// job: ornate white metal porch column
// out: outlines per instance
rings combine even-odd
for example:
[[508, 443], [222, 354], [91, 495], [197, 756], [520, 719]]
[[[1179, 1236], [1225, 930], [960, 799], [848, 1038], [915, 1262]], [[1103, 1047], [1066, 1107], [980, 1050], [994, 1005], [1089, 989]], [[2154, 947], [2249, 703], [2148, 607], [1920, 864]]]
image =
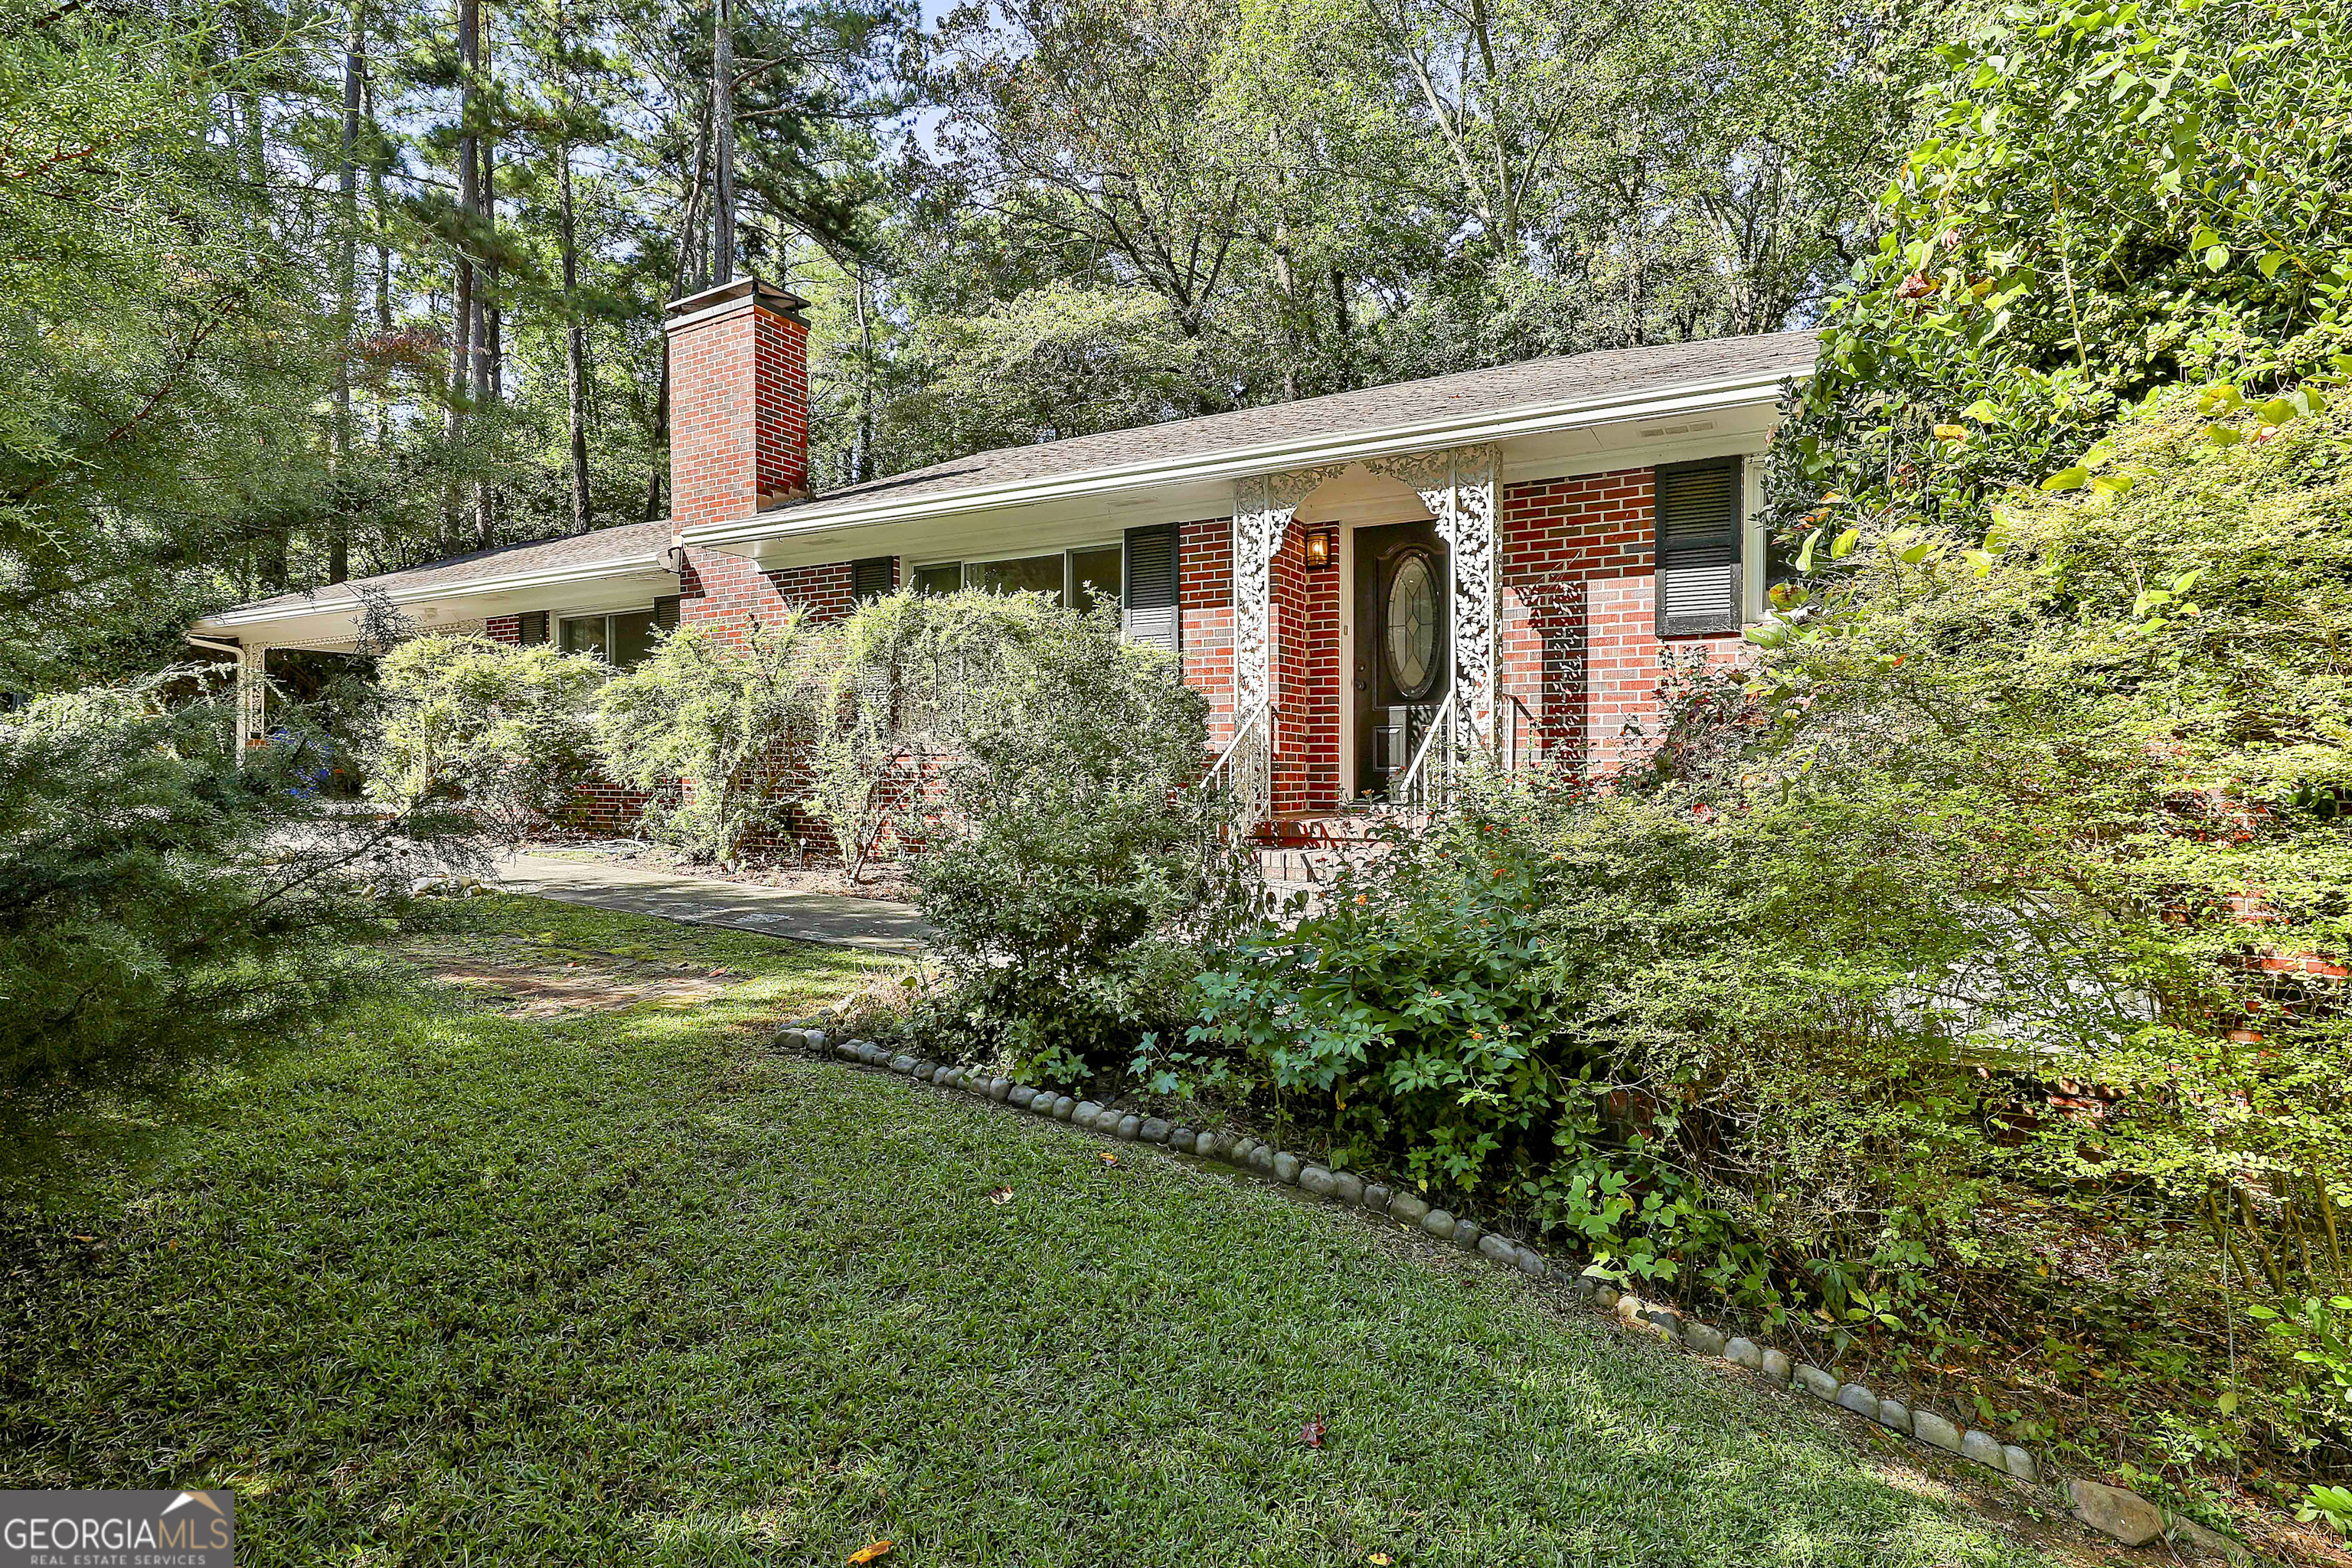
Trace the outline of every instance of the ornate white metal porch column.
[[1413, 487], [1434, 519], [1451, 560], [1454, 742], [1457, 756], [1491, 758], [1495, 745], [1498, 680], [1497, 637], [1500, 540], [1497, 490], [1500, 450], [1492, 445], [1475, 445], [1370, 460], [1368, 469]]

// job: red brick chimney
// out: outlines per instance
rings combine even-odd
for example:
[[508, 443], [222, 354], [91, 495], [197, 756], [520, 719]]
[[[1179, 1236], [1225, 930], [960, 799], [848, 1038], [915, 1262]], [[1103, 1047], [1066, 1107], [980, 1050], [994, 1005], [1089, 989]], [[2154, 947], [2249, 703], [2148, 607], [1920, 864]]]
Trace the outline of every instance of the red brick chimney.
[[665, 311], [670, 387], [671, 520], [677, 528], [750, 517], [761, 509], [808, 492], [806, 325], [801, 313], [807, 301], [748, 275], [675, 301]]

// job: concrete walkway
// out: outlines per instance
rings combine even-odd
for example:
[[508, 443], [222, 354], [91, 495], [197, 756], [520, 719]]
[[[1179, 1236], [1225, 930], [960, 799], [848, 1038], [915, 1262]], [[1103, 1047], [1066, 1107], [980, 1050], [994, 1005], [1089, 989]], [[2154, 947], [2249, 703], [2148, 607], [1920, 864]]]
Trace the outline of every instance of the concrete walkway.
[[496, 881], [503, 890], [626, 912], [730, 928], [805, 942], [883, 952], [917, 953], [924, 950], [933, 933], [912, 907], [902, 903], [730, 882], [638, 868], [613, 858], [523, 853], [504, 858], [498, 865]]

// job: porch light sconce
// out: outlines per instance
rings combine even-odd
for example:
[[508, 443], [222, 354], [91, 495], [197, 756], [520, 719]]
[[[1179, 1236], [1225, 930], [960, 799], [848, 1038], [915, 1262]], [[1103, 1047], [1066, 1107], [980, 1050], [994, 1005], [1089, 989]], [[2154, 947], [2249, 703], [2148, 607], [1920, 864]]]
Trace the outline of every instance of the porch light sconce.
[[1328, 567], [1335, 562], [1336, 530], [1327, 529], [1309, 530], [1305, 536], [1305, 564], [1310, 570]]

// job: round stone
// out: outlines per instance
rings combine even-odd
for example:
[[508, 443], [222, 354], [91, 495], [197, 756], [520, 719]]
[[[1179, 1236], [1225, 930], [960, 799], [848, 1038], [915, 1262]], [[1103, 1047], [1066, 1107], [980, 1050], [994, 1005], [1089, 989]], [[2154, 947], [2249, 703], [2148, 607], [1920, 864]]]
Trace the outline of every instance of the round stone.
[[1787, 1386], [1792, 1379], [1793, 1370], [1790, 1359], [1785, 1352], [1774, 1348], [1767, 1348], [1762, 1352], [1759, 1369], [1767, 1381], [1776, 1386]]
[[1161, 1118], [1144, 1118], [1139, 1126], [1138, 1136], [1142, 1142], [1164, 1145], [1171, 1142], [1172, 1130], [1168, 1122]]
[[853, 1044], [845, 1042], [833, 1047], [834, 1054], [840, 1059], [854, 1061], [860, 1060], [863, 1055]]
[[1835, 1403], [1843, 1408], [1874, 1421], [1877, 1417], [1879, 1403], [1877, 1395], [1865, 1386], [1856, 1384], [1845, 1384], [1838, 1391]]
[[886, 1067], [889, 1064], [891, 1053], [886, 1049], [868, 1042], [854, 1042], [858, 1050], [860, 1059], [870, 1066]]
[[1451, 1239], [1457, 1221], [1455, 1216], [1442, 1209], [1429, 1209], [1421, 1218], [1422, 1228], [1429, 1234], [1442, 1239]]
[[1114, 1127], [1115, 1135], [1123, 1141], [1133, 1142], [1138, 1140], [1142, 1123], [1142, 1119], [1133, 1114], [1120, 1116]]
[[1096, 1118], [1104, 1108], [1098, 1103], [1089, 1100], [1080, 1101], [1076, 1105], [1071, 1120], [1078, 1125], [1091, 1128]]
[[1516, 1267], [1517, 1249], [1514, 1244], [1496, 1233], [1487, 1232], [1480, 1236], [1475, 1245], [1478, 1252], [1494, 1262]]
[[991, 1079], [987, 1089], [990, 1099], [1002, 1104], [1009, 1101], [1014, 1086], [1009, 1078], [999, 1076]]
[[1620, 1303], [1622, 1297], [1613, 1286], [1604, 1283], [1595, 1286], [1592, 1300], [1604, 1310], [1612, 1310]]
[[1273, 1174], [1277, 1152], [1270, 1144], [1255, 1143], [1250, 1149], [1248, 1159], [1249, 1168], [1262, 1174]]
[[1900, 1401], [1889, 1396], [1880, 1398], [1874, 1418], [1882, 1425], [1907, 1434], [1912, 1430], [1912, 1418], [1908, 1408]]
[[1954, 1453], [1961, 1452], [1962, 1444], [1961, 1434], [1957, 1426], [1945, 1417], [1931, 1411], [1915, 1410], [1912, 1414], [1912, 1433], [1920, 1440], [1937, 1447]]
[[1058, 1095], [1055, 1098], [1051, 1113], [1057, 1121], [1071, 1121], [1074, 1118], [1077, 1103], [1068, 1095]]
[[1272, 1161], [1273, 1173], [1277, 1180], [1288, 1184], [1296, 1184], [1305, 1163], [1294, 1153], [1285, 1151], [1275, 1152]]
[[1218, 1158], [1222, 1134], [1205, 1131], [1194, 1134], [1193, 1152], [1197, 1156], [1204, 1158]]
[[803, 1030], [803, 1038], [806, 1045], [812, 1048], [823, 1048], [829, 1043], [829, 1037], [826, 1031], [819, 1029]]
[[1426, 1202], [1416, 1195], [1405, 1193], [1395, 1193], [1391, 1195], [1386, 1205], [1386, 1213], [1407, 1225], [1421, 1224], [1433, 1210]]
[[1762, 1351], [1756, 1343], [1743, 1336], [1728, 1339], [1723, 1353], [1735, 1363], [1752, 1370], [1759, 1370], [1762, 1364]]
[[1467, 1218], [1456, 1218], [1451, 1238], [1457, 1245], [1469, 1248], [1475, 1248], [1486, 1233], [1482, 1227]]
[[1839, 1381], [1832, 1373], [1806, 1363], [1799, 1365], [1794, 1370], [1794, 1382], [1807, 1392], [1826, 1402], [1835, 1402], [1840, 1387]]
[[940, 1069], [936, 1076], [936, 1081], [943, 1087], [953, 1088], [961, 1088], [964, 1081], [964, 1069], [960, 1066], [951, 1065]]
[[2006, 1469], [2002, 1447], [1992, 1435], [1974, 1429], [1963, 1433], [1960, 1452], [1964, 1458], [1995, 1469]]
[[2013, 1445], [2004, 1445], [2002, 1448], [2005, 1468], [2010, 1474], [2017, 1479], [2030, 1482], [2038, 1482], [2038, 1466], [2032, 1456], [2022, 1447]]
[[892, 1070], [903, 1074], [912, 1074], [919, 1064], [916, 1058], [906, 1055], [899, 1055], [891, 1058], [888, 1065]]
[[1361, 1206], [1374, 1214], [1388, 1214], [1393, 1212], [1393, 1193], [1387, 1185], [1379, 1184], [1369, 1184], [1364, 1188], [1361, 1199]]
[[1654, 1304], [1644, 1307], [1637, 1315], [1638, 1320], [1670, 1342], [1678, 1342], [1681, 1338], [1681, 1316], [1670, 1308]]
[[1333, 1173], [1334, 1188], [1332, 1194], [1339, 1202], [1353, 1206], [1363, 1202], [1366, 1189], [1361, 1178], [1346, 1172]]
[[1517, 1249], [1515, 1262], [1523, 1274], [1538, 1279], [1545, 1278], [1549, 1272], [1549, 1262], [1538, 1253], [1531, 1248], [1521, 1247]]
[[1721, 1356], [1727, 1346], [1726, 1337], [1720, 1330], [1711, 1325], [1696, 1321], [1685, 1321], [1683, 1331], [1684, 1342], [1697, 1353], [1713, 1356]]
[[1010, 1103], [1021, 1109], [1029, 1109], [1037, 1097], [1036, 1089], [1027, 1085], [1013, 1085], [1010, 1089], [1007, 1098]]
[[1301, 1167], [1297, 1174], [1297, 1184], [1301, 1189], [1320, 1197], [1330, 1197], [1336, 1194], [1338, 1184], [1337, 1176], [1327, 1168], [1318, 1164], [1308, 1164]]

